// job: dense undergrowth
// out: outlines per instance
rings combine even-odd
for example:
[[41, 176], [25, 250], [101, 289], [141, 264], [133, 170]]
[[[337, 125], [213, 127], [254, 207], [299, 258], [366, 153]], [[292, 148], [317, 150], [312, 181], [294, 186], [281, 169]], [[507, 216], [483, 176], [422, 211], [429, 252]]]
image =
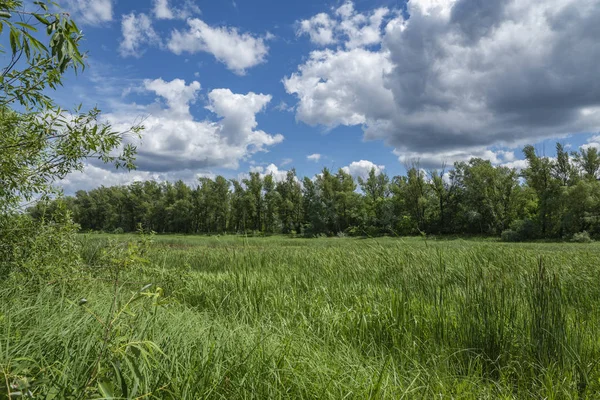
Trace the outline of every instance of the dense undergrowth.
[[414, 398], [531, 399], [596, 398], [600, 395], [600, 342], [597, 335], [600, 318], [600, 285], [597, 280], [600, 255], [596, 244], [511, 244], [462, 241], [425, 241], [413, 239], [362, 240], [341, 238], [310, 240], [284, 238], [194, 237], [129, 237], [129, 243], [100, 235], [79, 235], [79, 265], [66, 276], [34, 279], [14, 270], [0, 286], [0, 398], [26, 396], [37, 398], [262, 398]]

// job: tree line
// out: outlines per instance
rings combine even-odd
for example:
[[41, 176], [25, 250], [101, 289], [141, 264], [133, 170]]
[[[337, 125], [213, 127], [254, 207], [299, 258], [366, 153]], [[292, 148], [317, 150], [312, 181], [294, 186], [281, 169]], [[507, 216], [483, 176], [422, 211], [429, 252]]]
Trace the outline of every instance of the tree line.
[[456, 162], [452, 169], [424, 170], [415, 162], [407, 170], [406, 175], [390, 177], [373, 169], [366, 179], [355, 179], [341, 168], [335, 173], [326, 168], [314, 178], [297, 179], [295, 170], [288, 171], [284, 180], [276, 181], [272, 175], [263, 176], [255, 171], [244, 180], [229, 180], [221, 176], [200, 179], [195, 187], [188, 186], [183, 181], [159, 183], [155, 181], [136, 182], [127, 186], [102, 187], [88, 191], [78, 191], [75, 196], [55, 201], [49, 205], [39, 204], [29, 211], [35, 218], [50, 217], [54, 209], [66, 206], [83, 231], [128, 232], [136, 230], [139, 224], [158, 233], [212, 234], [243, 233], [322, 235], [382, 235], [441, 234], [502, 235], [507, 240], [527, 240], [539, 238], [564, 238], [583, 231], [600, 236], [600, 155], [594, 146], [570, 153], [557, 143], [555, 158], [539, 156], [532, 145], [523, 149], [527, 166], [521, 172], [504, 166], [495, 166], [488, 160], [473, 158], [467, 162]]

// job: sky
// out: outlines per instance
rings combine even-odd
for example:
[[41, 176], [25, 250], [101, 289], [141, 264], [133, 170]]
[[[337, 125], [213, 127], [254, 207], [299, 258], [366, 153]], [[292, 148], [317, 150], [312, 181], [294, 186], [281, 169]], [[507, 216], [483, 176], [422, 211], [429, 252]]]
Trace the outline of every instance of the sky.
[[438, 168], [474, 157], [489, 159], [495, 164], [518, 168], [524, 165], [521, 148], [532, 143], [541, 153], [552, 157], [556, 141], [574, 150], [582, 146], [600, 147], [600, 23], [599, 0], [375, 0], [335, 1], [227, 0], [213, 1], [171, 0], [63, 0], [62, 5], [78, 22], [85, 36], [84, 49], [89, 51], [85, 73], [68, 77], [56, 99], [65, 108], [98, 106], [114, 128], [124, 131], [140, 121], [146, 127], [141, 142], [129, 137], [138, 146], [137, 171], [125, 173], [93, 161], [60, 182], [66, 193], [148, 179], [193, 182], [200, 176], [238, 178], [252, 170], [282, 178], [291, 167], [301, 176], [315, 176], [324, 166], [335, 170], [342, 168], [356, 177], [365, 176], [372, 167], [391, 176], [404, 173], [406, 165], [417, 160], [423, 169]]

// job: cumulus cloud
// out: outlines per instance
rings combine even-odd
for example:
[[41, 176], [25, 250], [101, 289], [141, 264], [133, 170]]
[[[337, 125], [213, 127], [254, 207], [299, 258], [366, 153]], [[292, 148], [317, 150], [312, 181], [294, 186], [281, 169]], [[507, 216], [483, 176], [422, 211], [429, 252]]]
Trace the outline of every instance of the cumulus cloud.
[[335, 43], [334, 34], [334, 30], [336, 26], [336, 22], [325, 13], [319, 13], [311, 18], [311, 19], [300, 21], [297, 34], [301, 35], [305, 34], [309, 35], [311, 42], [323, 46]]
[[588, 139], [586, 143], [579, 147], [582, 149], [587, 149], [592, 147], [597, 149], [600, 150], [600, 135], [594, 135]]
[[166, 102], [170, 111], [176, 115], [187, 117], [189, 114], [189, 104], [195, 102], [197, 94], [201, 87], [200, 83], [194, 80], [190, 85], [186, 85], [185, 81], [181, 79], [175, 79], [169, 82], [166, 82], [160, 78], [153, 80], [144, 80], [144, 86], [147, 91], [150, 91], [163, 98]]
[[188, 27], [186, 31], [173, 30], [167, 46], [174, 54], [205, 52], [212, 54], [218, 61], [226, 65], [228, 69], [238, 74], [243, 75], [247, 69], [255, 66], [264, 62], [268, 53], [268, 46], [264, 43], [269, 37], [262, 37], [248, 33], [240, 33], [236, 28], [228, 27], [212, 27], [197, 18], [187, 20]]
[[515, 160], [507, 162], [500, 164], [505, 167], [506, 167], [520, 171], [528, 167], [528, 163], [527, 160]]
[[113, 16], [112, 0], [66, 0], [60, 3], [65, 11], [68, 12], [75, 18], [77, 22], [81, 21], [85, 24], [96, 25], [106, 22], [111, 21]]
[[219, 132], [222, 137], [226, 139], [229, 144], [237, 146], [244, 143], [250, 138], [256, 140], [256, 144], [263, 143], [267, 144], [271, 137], [260, 131], [254, 131], [257, 125], [256, 114], [264, 110], [265, 106], [271, 101], [271, 95], [258, 94], [251, 92], [245, 95], [232, 93], [230, 89], [214, 89], [209, 94], [210, 105], [207, 108], [222, 117], [219, 126]]
[[[254, 166], [250, 168], [250, 172], [258, 172], [262, 178], [269, 175], [272, 175], [275, 182], [281, 182], [286, 180], [287, 175], [288, 171], [286, 170], [280, 170], [276, 165], [271, 163], [267, 167], [259, 166]], [[248, 178], [249, 174], [241, 174], [240, 179]]]
[[199, 7], [189, 0], [185, 1], [181, 7], [178, 8], [169, 6], [169, 0], [154, 0], [154, 6], [153, 10], [154, 16], [158, 19], [186, 19], [195, 14], [201, 13]]
[[246, 94], [236, 94], [227, 89], [215, 89], [208, 93], [209, 104], [207, 108], [217, 115], [217, 119], [198, 121], [190, 114], [189, 105], [195, 101], [201, 84], [195, 81], [187, 84], [181, 78], [168, 81], [157, 79], [143, 81], [143, 86], [146, 91], [156, 94], [157, 98], [153, 104], [143, 106], [133, 105], [129, 108], [124, 108], [106, 116], [116, 129], [122, 130], [127, 128], [136, 115], [146, 114], [142, 143], [138, 147], [137, 166], [142, 171], [161, 173], [180, 170], [204, 170], [214, 168], [224, 168], [237, 169], [240, 160], [246, 159], [257, 152], [264, 151], [283, 140], [283, 135], [271, 135], [257, 128], [256, 114], [263, 111], [271, 96], [251, 92]]
[[[596, 78], [600, 56], [600, 24], [600, 11], [596, 0], [500, 1], [458, 0], [409, 0], [406, 20], [393, 9], [394, 19], [382, 22], [381, 45], [377, 48], [346, 47], [313, 51], [296, 72], [283, 80], [287, 92], [297, 97], [296, 118], [311, 125], [323, 125], [330, 128], [340, 125], [360, 125], [367, 140], [384, 140], [402, 160], [414, 157], [443, 159], [483, 153], [490, 148], [503, 146], [514, 147], [552, 137], [562, 137], [574, 133], [597, 132], [600, 128], [600, 83]], [[349, 6], [329, 18], [347, 18], [354, 13]]]
[[370, 13], [359, 13], [355, 11], [353, 2], [347, 2], [333, 12], [332, 16], [325, 13], [320, 13], [309, 19], [300, 21], [297, 33], [299, 36], [304, 35], [308, 35], [312, 43], [322, 46], [332, 45], [343, 41], [346, 48], [352, 48], [377, 44], [381, 41], [381, 27], [385, 18], [391, 11], [386, 8], [380, 8], [376, 9]]
[[65, 195], [74, 195], [77, 191], [82, 190], [88, 191], [101, 186], [106, 186], [104, 187], [127, 185], [137, 182], [150, 181], [164, 182], [166, 181], [173, 182], [181, 180], [191, 187], [196, 186], [199, 178], [204, 177], [215, 178], [217, 175], [209, 171], [205, 172], [199, 172], [192, 170], [186, 170], [166, 172], [161, 173], [145, 171], [136, 171], [126, 172], [114, 170], [107, 170], [99, 166], [87, 164], [82, 171], [77, 171], [70, 174], [56, 184], [63, 189]]
[[392, 66], [385, 54], [358, 48], [347, 51], [336, 51], [329, 49], [312, 52], [307, 62], [300, 66], [298, 71], [283, 80], [286, 91], [297, 96], [299, 101], [296, 108], [296, 119], [311, 125], [322, 125], [332, 128], [338, 125], [359, 125], [367, 123], [367, 119], [375, 117], [383, 119], [394, 112], [394, 102], [393, 93], [384, 87], [384, 72], [392, 71]]
[[366, 160], [361, 160], [353, 162], [349, 165], [342, 168], [343, 171], [350, 175], [355, 179], [359, 178], [367, 179], [371, 170], [375, 168], [375, 174], [378, 175], [382, 173], [386, 166], [381, 165], [377, 165], [370, 161]]
[[319, 162], [322, 156], [321, 154], [316, 153], [314, 154], [308, 155], [307, 158], [308, 160], [316, 162]]
[[160, 42], [159, 36], [154, 31], [150, 17], [143, 13], [136, 15], [135, 13], [123, 15], [121, 25], [122, 35], [123, 37], [119, 47], [120, 56], [127, 57], [127, 56], [140, 57], [143, 53], [142, 45], [153, 44]]

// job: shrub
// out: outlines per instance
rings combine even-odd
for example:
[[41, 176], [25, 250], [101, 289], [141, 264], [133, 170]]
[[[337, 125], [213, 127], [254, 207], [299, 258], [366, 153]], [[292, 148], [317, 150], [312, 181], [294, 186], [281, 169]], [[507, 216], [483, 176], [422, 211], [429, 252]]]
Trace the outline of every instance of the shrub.
[[528, 219], [524, 219], [522, 220], [516, 220], [511, 223], [510, 229], [516, 232], [520, 235], [522, 241], [535, 239], [536, 235], [536, 228], [535, 224], [532, 220]]
[[508, 230], [503, 231], [501, 235], [501, 240], [504, 242], [519, 242], [523, 240], [520, 234], [512, 229], [508, 229]]
[[581, 231], [583, 232], [575, 233], [573, 236], [571, 240], [572, 242], [581, 243], [591, 243], [592, 241], [591, 237], [587, 231]]
[[43, 281], [49, 281], [69, 274], [76, 270], [80, 263], [80, 254], [76, 234], [78, 226], [72, 222], [68, 211], [63, 210], [56, 214], [53, 221], [35, 220], [28, 215], [17, 214], [0, 216], [0, 280], [16, 274], [26, 280], [35, 279]]
[[115, 234], [123, 234], [124, 232], [123, 228], [121, 227], [117, 227], [119, 228], [114, 229], [112, 233]]
[[535, 239], [536, 235], [536, 229], [535, 225], [532, 220], [526, 219], [521, 220], [515, 220], [510, 224], [510, 228], [502, 232], [501, 237], [502, 242], [520, 242]]

